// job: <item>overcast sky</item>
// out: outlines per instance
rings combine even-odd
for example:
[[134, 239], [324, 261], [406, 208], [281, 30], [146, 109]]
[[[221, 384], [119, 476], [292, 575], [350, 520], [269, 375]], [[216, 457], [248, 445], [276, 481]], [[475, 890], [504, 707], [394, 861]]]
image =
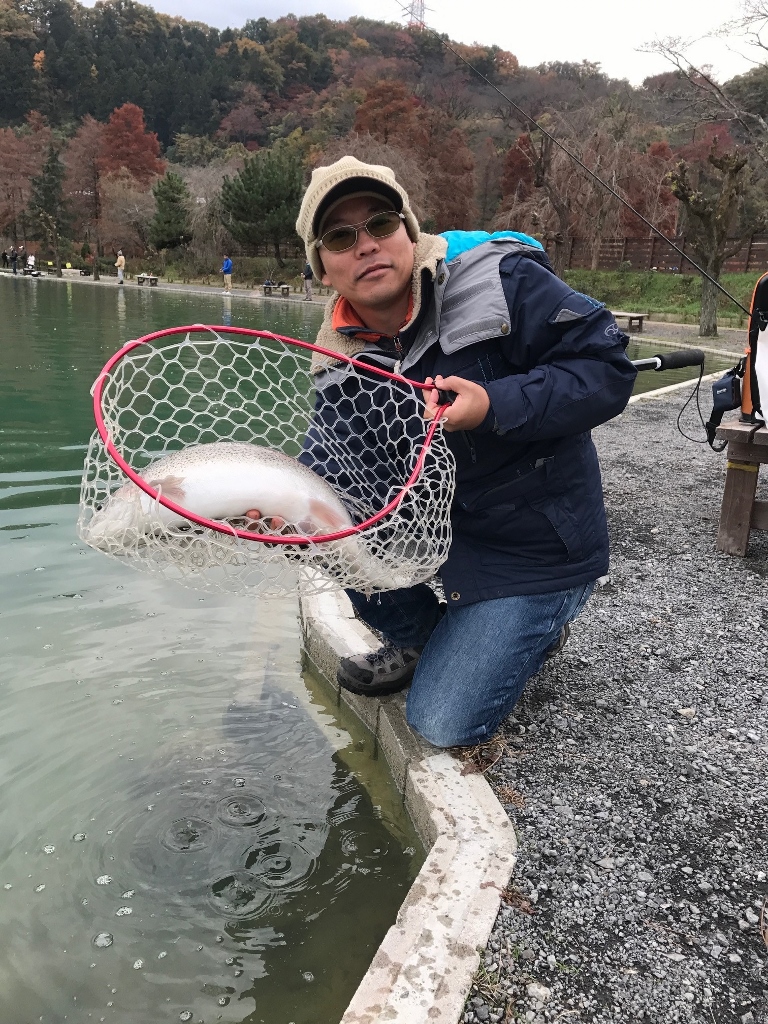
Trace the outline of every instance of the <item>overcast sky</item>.
[[[588, 0], [587, 4], [561, 0], [534, 3], [506, 2], [502, 0], [427, 0], [427, 24], [458, 42], [495, 44], [514, 53], [522, 65], [534, 65], [551, 60], [599, 62], [606, 74], [638, 84], [646, 77], [669, 69], [669, 65], [658, 55], [637, 52], [642, 45], [660, 37], [702, 37], [738, 15], [740, 0], [643, 0], [631, 4], [620, 0]], [[374, 5], [357, 0], [232, 0], [219, 4], [204, 0], [155, 0], [150, 5], [157, 10], [220, 27], [240, 27], [250, 18], [267, 17], [273, 20], [285, 13], [312, 14], [320, 10], [332, 19], [344, 19], [352, 15], [405, 23], [398, 0], [380, 0]], [[695, 60], [712, 65], [721, 81], [748, 70], [754, 64], [748, 59], [749, 49], [736, 37], [726, 42], [710, 38], [701, 40], [691, 51]]]

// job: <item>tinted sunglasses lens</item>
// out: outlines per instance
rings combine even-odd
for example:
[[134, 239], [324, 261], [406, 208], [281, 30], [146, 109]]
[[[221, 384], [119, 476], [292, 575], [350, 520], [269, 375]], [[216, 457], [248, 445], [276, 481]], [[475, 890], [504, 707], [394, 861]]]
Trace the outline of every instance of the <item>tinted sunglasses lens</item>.
[[323, 234], [321, 240], [324, 247], [330, 251], [335, 252], [341, 252], [353, 246], [357, 238], [357, 231], [355, 227], [349, 226], [342, 226], [331, 229]]
[[398, 228], [401, 222], [400, 215], [393, 211], [387, 211], [375, 215], [368, 220], [365, 224], [365, 228], [370, 235], [376, 238], [382, 238], [394, 233]]

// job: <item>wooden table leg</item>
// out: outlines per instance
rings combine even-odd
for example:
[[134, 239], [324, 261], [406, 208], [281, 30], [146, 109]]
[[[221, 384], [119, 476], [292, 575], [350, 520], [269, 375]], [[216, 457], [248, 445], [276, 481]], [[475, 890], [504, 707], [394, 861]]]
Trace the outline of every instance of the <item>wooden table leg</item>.
[[745, 556], [748, 545], [753, 507], [758, 479], [759, 464], [729, 458], [716, 545], [718, 550], [734, 555]]

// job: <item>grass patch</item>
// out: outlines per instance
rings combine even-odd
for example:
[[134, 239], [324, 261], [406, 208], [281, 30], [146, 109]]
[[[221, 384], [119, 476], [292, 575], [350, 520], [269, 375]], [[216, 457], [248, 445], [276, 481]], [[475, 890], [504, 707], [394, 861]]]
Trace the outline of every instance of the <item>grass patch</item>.
[[[659, 314], [667, 315], [683, 322], [698, 323], [701, 298], [701, 279], [699, 275], [675, 274], [662, 272], [600, 271], [577, 269], [566, 272], [565, 279], [572, 288], [590, 295], [614, 309], [630, 312], [648, 312], [652, 317]], [[759, 274], [723, 274], [720, 283], [746, 307], [750, 307], [752, 295]], [[718, 305], [718, 319], [725, 326], [744, 326], [747, 317], [725, 296], [721, 294]]]

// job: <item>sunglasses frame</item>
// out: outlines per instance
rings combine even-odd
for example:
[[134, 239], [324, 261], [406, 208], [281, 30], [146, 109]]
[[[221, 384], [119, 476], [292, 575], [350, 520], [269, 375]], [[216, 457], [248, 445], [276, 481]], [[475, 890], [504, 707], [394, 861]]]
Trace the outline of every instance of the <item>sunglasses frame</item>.
[[[399, 228], [399, 224], [389, 233], [382, 235], [374, 235], [369, 231], [367, 226], [370, 221], [384, 213], [395, 213], [401, 223], [405, 223], [405, 215], [394, 210], [382, 210], [373, 214], [363, 221], [355, 224], [341, 225], [326, 232], [313, 244], [318, 250], [321, 246], [331, 252], [336, 253], [345, 252], [354, 247], [358, 240], [360, 228], [364, 228], [371, 238], [382, 238], [391, 237]], [[352, 242], [347, 246], [342, 249], [330, 249], [323, 241], [323, 237], [332, 231], [349, 228], [354, 230], [355, 236]]]

